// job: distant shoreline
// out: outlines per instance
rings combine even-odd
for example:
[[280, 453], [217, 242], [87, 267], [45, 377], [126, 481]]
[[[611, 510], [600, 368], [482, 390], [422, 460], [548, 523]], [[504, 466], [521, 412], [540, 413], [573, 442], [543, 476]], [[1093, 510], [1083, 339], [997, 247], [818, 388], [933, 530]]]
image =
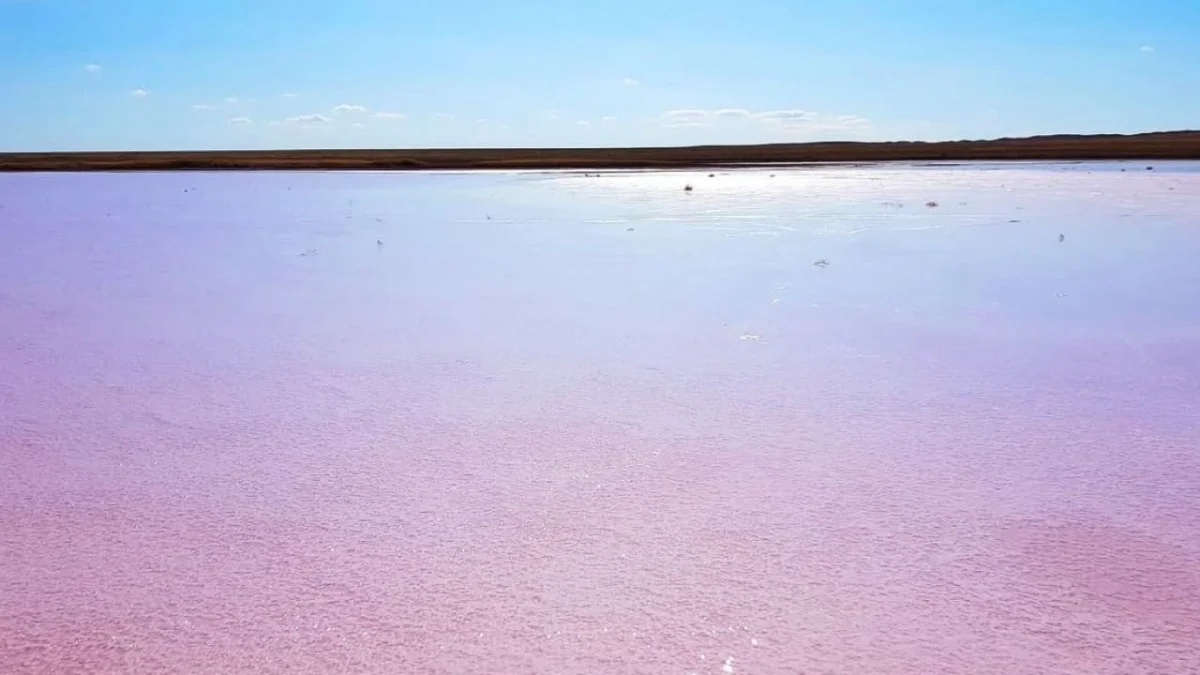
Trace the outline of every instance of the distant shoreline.
[[408, 149], [116, 152], [0, 153], [0, 172], [56, 171], [275, 170], [446, 170], [523, 169], [530, 170], [675, 169], [818, 163], [868, 163], [898, 161], [1068, 161], [1091, 160], [1200, 160], [1200, 131], [1177, 131], [1127, 135], [1062, 135], [976, 141], [915, 142], [832, 142], [785, 144], [638, 148], [456, 149]]

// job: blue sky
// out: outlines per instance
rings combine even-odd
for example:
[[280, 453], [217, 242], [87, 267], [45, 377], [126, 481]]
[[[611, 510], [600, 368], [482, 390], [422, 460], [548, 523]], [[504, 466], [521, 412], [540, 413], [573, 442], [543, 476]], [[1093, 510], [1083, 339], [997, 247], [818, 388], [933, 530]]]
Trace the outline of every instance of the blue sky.
[[1200, 127], [1200, 2], [1185, 0], [846, 0], [820, 3], [801, 0], [538, 0], [433, 2], [366, 0], [0, 0], [0, 151], [37, 150], [334, 147], [597, 146], [862, 139], [980, 138], [1048, 133], [1130, 132]]

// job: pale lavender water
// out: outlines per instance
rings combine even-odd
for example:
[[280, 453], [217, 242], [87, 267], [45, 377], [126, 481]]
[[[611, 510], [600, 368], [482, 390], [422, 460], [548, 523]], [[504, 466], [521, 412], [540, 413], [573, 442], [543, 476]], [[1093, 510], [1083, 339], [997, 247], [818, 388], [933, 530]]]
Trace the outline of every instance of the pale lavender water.
[[632, 174], [210, 174], [0, 175], [0, 673], [467, 673], [1185, 675], [1200, 672], [1200, 179], [1194, 165], [1158, 165], [1153, 173], [1132, 165], [824, 169]]

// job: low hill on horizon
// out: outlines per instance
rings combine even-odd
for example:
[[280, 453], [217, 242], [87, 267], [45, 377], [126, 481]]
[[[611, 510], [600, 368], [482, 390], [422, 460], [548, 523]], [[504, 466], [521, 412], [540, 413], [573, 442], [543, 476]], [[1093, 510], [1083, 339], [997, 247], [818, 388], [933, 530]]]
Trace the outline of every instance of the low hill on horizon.
[[661, 147], [605, 148], [330, 149], [268, 150], [64, 152], [0, 153], [0, 171], [181, 170], [321, 170], [570, 169], [678, 168], [738, 165], [826, 162], [947, 161], [1031, 161], [1200, 159], [1200, 131], [1184, 130], [1131, 134], [1066, 134], [984, 140], [859, 142], [855, 141]]

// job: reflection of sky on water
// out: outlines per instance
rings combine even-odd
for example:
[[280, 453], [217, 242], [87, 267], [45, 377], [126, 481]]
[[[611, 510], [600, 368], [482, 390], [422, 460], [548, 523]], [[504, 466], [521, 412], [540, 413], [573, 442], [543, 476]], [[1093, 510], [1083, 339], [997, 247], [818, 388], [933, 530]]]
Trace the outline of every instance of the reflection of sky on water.
[[1118, 164], [775, 168], [747, 171], [427, 174], [358, 173], [0, 175], [0, 672], [720, 672], [729, 657], [736, 672], [1190, 673], [1200, 671], [1200, 454], [1200, 265], [1196, 264], [1200, 179], [1195, 164]]

